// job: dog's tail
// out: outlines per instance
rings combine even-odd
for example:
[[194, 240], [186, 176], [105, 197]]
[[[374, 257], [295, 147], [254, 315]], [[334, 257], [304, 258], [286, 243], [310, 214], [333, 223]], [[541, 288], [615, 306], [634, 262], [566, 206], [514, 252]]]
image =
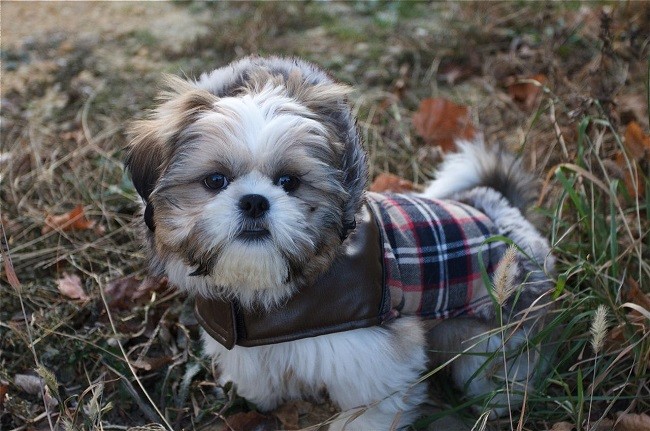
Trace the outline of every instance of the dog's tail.
[[[464, 141], [457, 143], [460, 152], [448, 156], [439, 169], [435, 180], [431, 182], [424, 193], [425, 197], [442, 199], [451, 198], [466, 203], [487, 215], [494, 224], [499, 234], [509, 238], [524, 254], [518, 254], [515, 279], [516, 283], [524, 285], [514, 310], [515, 312], [527, 309], [533, 304], [546, 303], [549, 299], [549, 295], [542, 296], [553, 289], [554, 260], [549, 243], [535, 226], [531, 219], [535, 217], [531, 210], [536, 196], [537, 182], [534, 176], [524, 169], [522, 162], [511, 154], [497, 148], [489, 150], [482, 141], [471, 142]], [[514, 304], [505, 304], [504, 309], [510, 314], [509, 309]]]
[[522, 161], [500, 148], [487, 148], [482, 139], [478, 139], [474, 141], [460, 141], [456, 143], [459, 151], [446, 157], [436, 174], [436, 179], [431, 182], [423, 193], [425, 197], [441, 199], [454, 198], [472, 189], [479, 187], [485, 187], [495, 190], [508, 200], [511, 205], [519, 209], [524, 217], [530, 218], [529, 211], [536, 198], [537, 182], [536, 178], [526, 171], [522, 165]]

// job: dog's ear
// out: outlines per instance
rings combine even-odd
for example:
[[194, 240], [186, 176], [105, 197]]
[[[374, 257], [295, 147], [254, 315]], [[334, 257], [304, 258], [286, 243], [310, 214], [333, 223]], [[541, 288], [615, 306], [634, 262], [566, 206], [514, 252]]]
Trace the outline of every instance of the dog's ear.
[[144, 221], [151, 231], [155, 231], [154, 214], [154, 207], [150, 197], [158, 181], [170, 162], [173, 153], [177, 150], [179, 134], [187, 127], [195, 121], [201, 112], [211, 110], [218, 98], [207, 91], [198, 88], [193, 84], [176, 77], [168, 76], [165, 80], [168, 91], [163, 92], [160, 97], [160, 104], [150, 115], [147, 119], [135, 122], [130, 130], [131, 142], [127, 150], [125, 166], [130, 173], [135, 188], [146, 204], [144, 215]]
[[298, 69], [290, 73], [286, 83], [288, 93], [299, 101], [317, 115], [320, 122], [328, 126], [330, 130], [343, 145], [343, 151], [340, 161], [340, 167], [344, 174], [344, 186], [349, 196], [344, 208], [342, 238], [355, 227], [355, 216], [363, 202], [363, 194], [367, 184], [368, 177], [367, 156], [362, 144], [356, 123], [347, 100], [348, 96], [353, 89], [349, 86], [333, 82], [325, 82], [314, 84], [305, 81]]
[[197, 88], [194, 84], [169, 75], [164, 81], [168, 90], [160, 95], [160, 104], [146, 119], [134, 122], [130, 130], [131, 141], [126, 153], [125, 166], [131, 175], [132, 180], [137, 191], [146, 203], [149, 203], [149, 198], [155, 187], [157, 182], [169, 163], [172, 155], [176, 149], [178, 137], [182, 131], [196, 120], [199, 113], [212, 109], [218, 98], [205, 90]]
[[356, 223], [355, 216], [360, 209], [364, 199], [364, 192], [367, 186], [368, 176], [367, 155], [361, 143], [361, 139], [355, 122], [351, 118], [346, 135], [345, 148], [343, 158], [343, 170], [345, 174], [344, 182], [345, 186], [349, 193], [349, 198], [345, 206], [343, 222], [344, 231], [342, 237], [347, 236], [348, 232], [352, 230], [356, 227]]

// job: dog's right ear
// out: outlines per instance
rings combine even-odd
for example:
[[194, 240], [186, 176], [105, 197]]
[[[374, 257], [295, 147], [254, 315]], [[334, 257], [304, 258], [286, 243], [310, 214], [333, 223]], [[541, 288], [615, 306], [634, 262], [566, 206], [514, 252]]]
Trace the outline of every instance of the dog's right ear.
[[[160, 97], [161, 104], [146, 119], [134, 122], [129, 133], [131, 140], [126, 152], [125, 167], [129, 171], [136, 190], [148, 206], [144, 214], [149, 214], [149, 218], [152, 224], [153, 216], [153, 207], [151, 207], [150, 197], [158, 181], [170, 162], [172, 154], [177, 150], [179, 134], [197, 119], [199, 114], [212, 109], [218, 98], [209, 92], [198, 88], [192, 83], [173, 76], [167, 76], [164, 81], [168, 90], [162, 93]], [[149, 227], [153, 230], [152, 226], [148, 223]]]

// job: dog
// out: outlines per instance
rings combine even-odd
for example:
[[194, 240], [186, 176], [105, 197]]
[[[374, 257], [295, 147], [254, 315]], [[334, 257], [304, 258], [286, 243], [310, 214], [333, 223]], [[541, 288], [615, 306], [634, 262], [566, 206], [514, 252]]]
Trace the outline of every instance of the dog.
[[[327, 397], [343, 411], [329, 423], [330, 429], [400, 429], [414, 422], [428, 393], [424, 375], [433, 364], [448, 364], [449, 379], [471, 397], [493, 394], [488, 406], [492, 415], [501, 415], [520, 404], [523, 391], [514, 387], [528, 384], [539, 361], [536, 349], [528, 340], [545, 319], [554, 264], [547, 241], [527, 218], [537, 183], [513, 156], [480, 142], [459, 142], [459, 151], [446, 159], [425, 191], [419, 194], [380, 194], [367, 192], [367, 157], [347, 98], [351, 90], [313, 64], [296, 58], [248, 57], [201, 76], [196, 82], [170, 77], [159, 104], [145, 119], [133, 123], [125, 165], [143, 202], [143, 215], [152, 272], [166, 275], [171, 283], [195, 296], [205, 355], [217, 361], [220, 383], [233, 382], [237, 392], [263, 410], [270, 410], [291, 399]], [[500, 302], [493, 298], [497, 275], [517, 291]]]

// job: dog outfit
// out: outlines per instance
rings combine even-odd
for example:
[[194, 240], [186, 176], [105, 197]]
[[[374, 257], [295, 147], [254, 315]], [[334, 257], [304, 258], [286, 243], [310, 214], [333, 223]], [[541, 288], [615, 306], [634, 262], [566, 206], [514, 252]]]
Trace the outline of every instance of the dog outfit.
[[490, 219], [475, 208], [456, 201], [428, 199], [413, 195], [368, 193], [362, 209], [358, 215], [356, 227], [343, 242], [342, 251], [328, 271], [312, 284], [302, 288], [280, 307], [266, 311], [242, 309], [236, 301], [196, 297], [195, 313], [200, 324], [214, 339], [230, 350], [235, 344], [248, 347], [276, 343], [383, 324], [401, 315], [413, 315], [428, 319], [445, 318], [474, 314], [492, 301], [485, 287], [505, 249], [505, 244], [494, 239], [499, 233]]

